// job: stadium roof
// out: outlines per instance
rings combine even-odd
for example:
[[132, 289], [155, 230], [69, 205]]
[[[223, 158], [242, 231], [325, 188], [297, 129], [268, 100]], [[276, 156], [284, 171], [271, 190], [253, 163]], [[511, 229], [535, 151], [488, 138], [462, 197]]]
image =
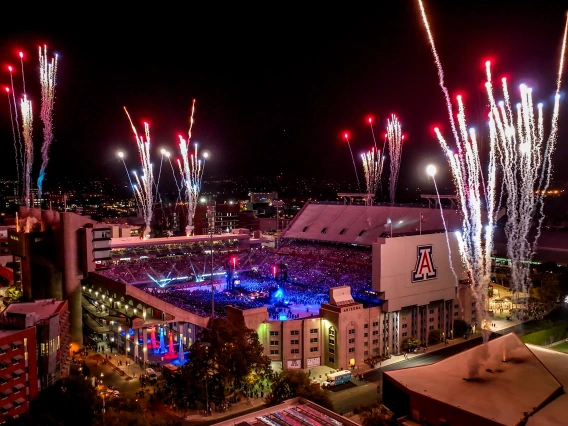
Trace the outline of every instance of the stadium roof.
[[[386, 237], [390, 236], [392, 227], [392, 236], [412, 234], [418, 233], [420, 229], [424, 233], [444, 231], [444, 226], [439, 208], [432, 208], [403, 205], [376, 205], [372, 206], [319, 203], [310, 202], [306, 204], [294, 219], [283, 232], [282, 238], [292, 238], [371, 246], [380, 236]], [[459, 213], [455, 210], [443, 209], [444, 217], [449, 232], [460, 228], [461, 224]], [[422, 223], [419, 222], [422, 214]]]
[[395, 381], [404, 389], [444, 403], [504, 425], [516, 425], [524, 421], [526, 412], [535, 420], [534, 424], [544, 425], [561, 423], [551, 423], [544, 418], [555, 418], [558, 414], [557, 409], [563, 406], [555, 400], [562, 397], [562, 384], [552, 373], [563, 370], [568, 356], [564, 355], [562, 361], [554, 360], [541, 360], [541, 354], [524, 345], [515, 334], [511, 333], [431, 365], [386, 372], [389, 377]]

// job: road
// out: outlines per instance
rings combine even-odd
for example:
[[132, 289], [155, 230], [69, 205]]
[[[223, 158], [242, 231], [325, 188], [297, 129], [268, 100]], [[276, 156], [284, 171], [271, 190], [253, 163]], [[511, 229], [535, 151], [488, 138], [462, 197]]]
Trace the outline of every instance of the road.
[[376, 402], [380, 395], [377, 390], [377, 386], [382, 387], [382, 375], [383, 371], [389, 371], [432, 364], [439, 361], [476, 346], [482, 343], [482, 337], [480, 336], [432, 352], [428, 352], [416, 357], [373, 370], [365, 374], [363, 382], [353, 378], [353, 383], [358, 386], [331, 393], [331, 399], [334, 405], [334, 411], [341, 414], [351, 412], [355, 407]]

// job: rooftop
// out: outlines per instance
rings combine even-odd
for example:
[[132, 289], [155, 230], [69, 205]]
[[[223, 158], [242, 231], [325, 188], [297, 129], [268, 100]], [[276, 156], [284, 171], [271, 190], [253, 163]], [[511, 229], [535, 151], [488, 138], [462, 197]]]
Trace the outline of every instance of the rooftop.
[[56, 313], [65, 302], [54, 299], [40, 299], [32, 302], [18, 303], [10, 304], [4, 312], [7, 314], [34, 314], [37, 316], [37, 320], [47, 319]]
[[[523, 344], [515, 334], [509, 334], [496, 339], [431, 365], [405, 369], [384, 373], [412, 392], [426, 396], [504, 425], [518, 425], [528, 412], [536, 421], [551, 403], [546, 402], [562, 391], [562, 383], [554, 377], [551, 371], [557, 371], [548, 369], [534, 352]], [[533, 424], [548, 424], [537, 421]], [[538, 412], [540, 406], [546, 407]], [[564, 366], [568, 358], [564, 357]], [[568, 373], [564, 373], [565, 378], [568, 378]]]

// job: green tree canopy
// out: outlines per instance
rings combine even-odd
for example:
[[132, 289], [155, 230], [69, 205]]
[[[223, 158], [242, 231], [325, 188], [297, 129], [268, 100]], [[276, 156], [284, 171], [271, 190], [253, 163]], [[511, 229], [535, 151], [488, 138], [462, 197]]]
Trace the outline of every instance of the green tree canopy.
[[287, 370], [275, 375], [272, 384], [272, 392], [267, 395], [265, 402], [269, 405], [276, 405], [288, 399], [296, 397], [302, 397], [308, 399], [321, 406], [329, 409], [333, 409], [333, 404], [329, 396], [329, 391], [320, 389], [317, 385], [312, 384], [307, 373], [297, 370]]
[[420, 342], [419, 341], [416, 337], [412, 336], [403, 340], [402, 345], [402, 349], [406, 351], [411, 351], [416, 348], [420, 346]]
[[211, 327], [202, 331], [190, 349], [191, 354], [189, 362], [181, 368], [180, 374], [172, 378], [176, 386], [176, 400], [182, 405], [190, 405], [195, 402], [205, 403], [206, 397], [206, 388], [210, 400], [221, 399], [225, 398], [225, 391], [230, 388], [239, 389], [245, 384], [268, 378], [272, 372], [270, 359], [264, 355], [263, 348], [255, 331], [247, 328], [242, 324], [233, 323], [226, 320], [216, 318], [211, 321]]
[[429, 331], [428, 338], [428, 343], [431, 344], [436, 344], [441, 342], [442, 338], [442, 334], [440, 330], [437, 329]]

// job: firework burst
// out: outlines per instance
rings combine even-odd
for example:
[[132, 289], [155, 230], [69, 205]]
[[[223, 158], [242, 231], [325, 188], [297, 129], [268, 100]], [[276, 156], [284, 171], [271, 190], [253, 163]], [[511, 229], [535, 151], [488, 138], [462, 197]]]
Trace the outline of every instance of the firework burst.
[[53, 108], [55, 100], [55, 91], [57, 67], [57, 54], [50, 61], [47, 56], [47, 47], [39, 48], [40, 73], [41, 93], [41, 119], [43, 123], [43, 143], [41, 148], [42, 162], [37, 182], [38, 190], [38, 197], [41, 198], [43, 190], [43, 183], [49, 159], [49, 151], [53, 138]]
[[402, 142], [404, 138], [401, 131], [401, 125], [396, 116], [393, 113], [387, 123], [387, 134], [389, 150], [390, 164], [390, 178], [389, 182], [390, 202], [394, 203], [397, 184], [400, 167], [402, 147]]
[[134, 134], [139, 152], [143, 174], [141, 177], [134, 171], [135, 183], [133, 186], [137, 201], [142, 211], [143, 218], [145, 223], [145, 228], [143, 232], [142, 238], [145, 239], [149, 238], [151, 230], [151, 223], [153, 218], [154, 200], [153, 195], [154, 183], [153, 168], [150, 156], [150, 133], [148, 123], [144, 122], [145, 137], [139, 136], [137, 131], [125, 106], [124, 110], [127, 116]]
[[366, 184], [366, 191], [369, 196], [374, 197], [378, 189], [382, 168], [381, 153], [373, 147], [370, 151], [361, 155], [363, 166]]
[[187, 207], [187, 216], [186, 235], [193, 235], [194, 229], [193, 220], [201, 188], [204, 166], [204, 161], [200, 160], [198, 156], [198, 145], [194, 143], [194, 151], [190, 154], [190, 146], [192, 127], [194, 122], [195, 102], [194, 98], [192, 106], [190, 118], [190, 124], [188, 132], [188, 137], [186, 140], [183, 136], [179, 135], [179, 144], [182, 160], [178, 160], [178, 165], [182, 179], [182, 187], [184, 191], [186, 207]]

